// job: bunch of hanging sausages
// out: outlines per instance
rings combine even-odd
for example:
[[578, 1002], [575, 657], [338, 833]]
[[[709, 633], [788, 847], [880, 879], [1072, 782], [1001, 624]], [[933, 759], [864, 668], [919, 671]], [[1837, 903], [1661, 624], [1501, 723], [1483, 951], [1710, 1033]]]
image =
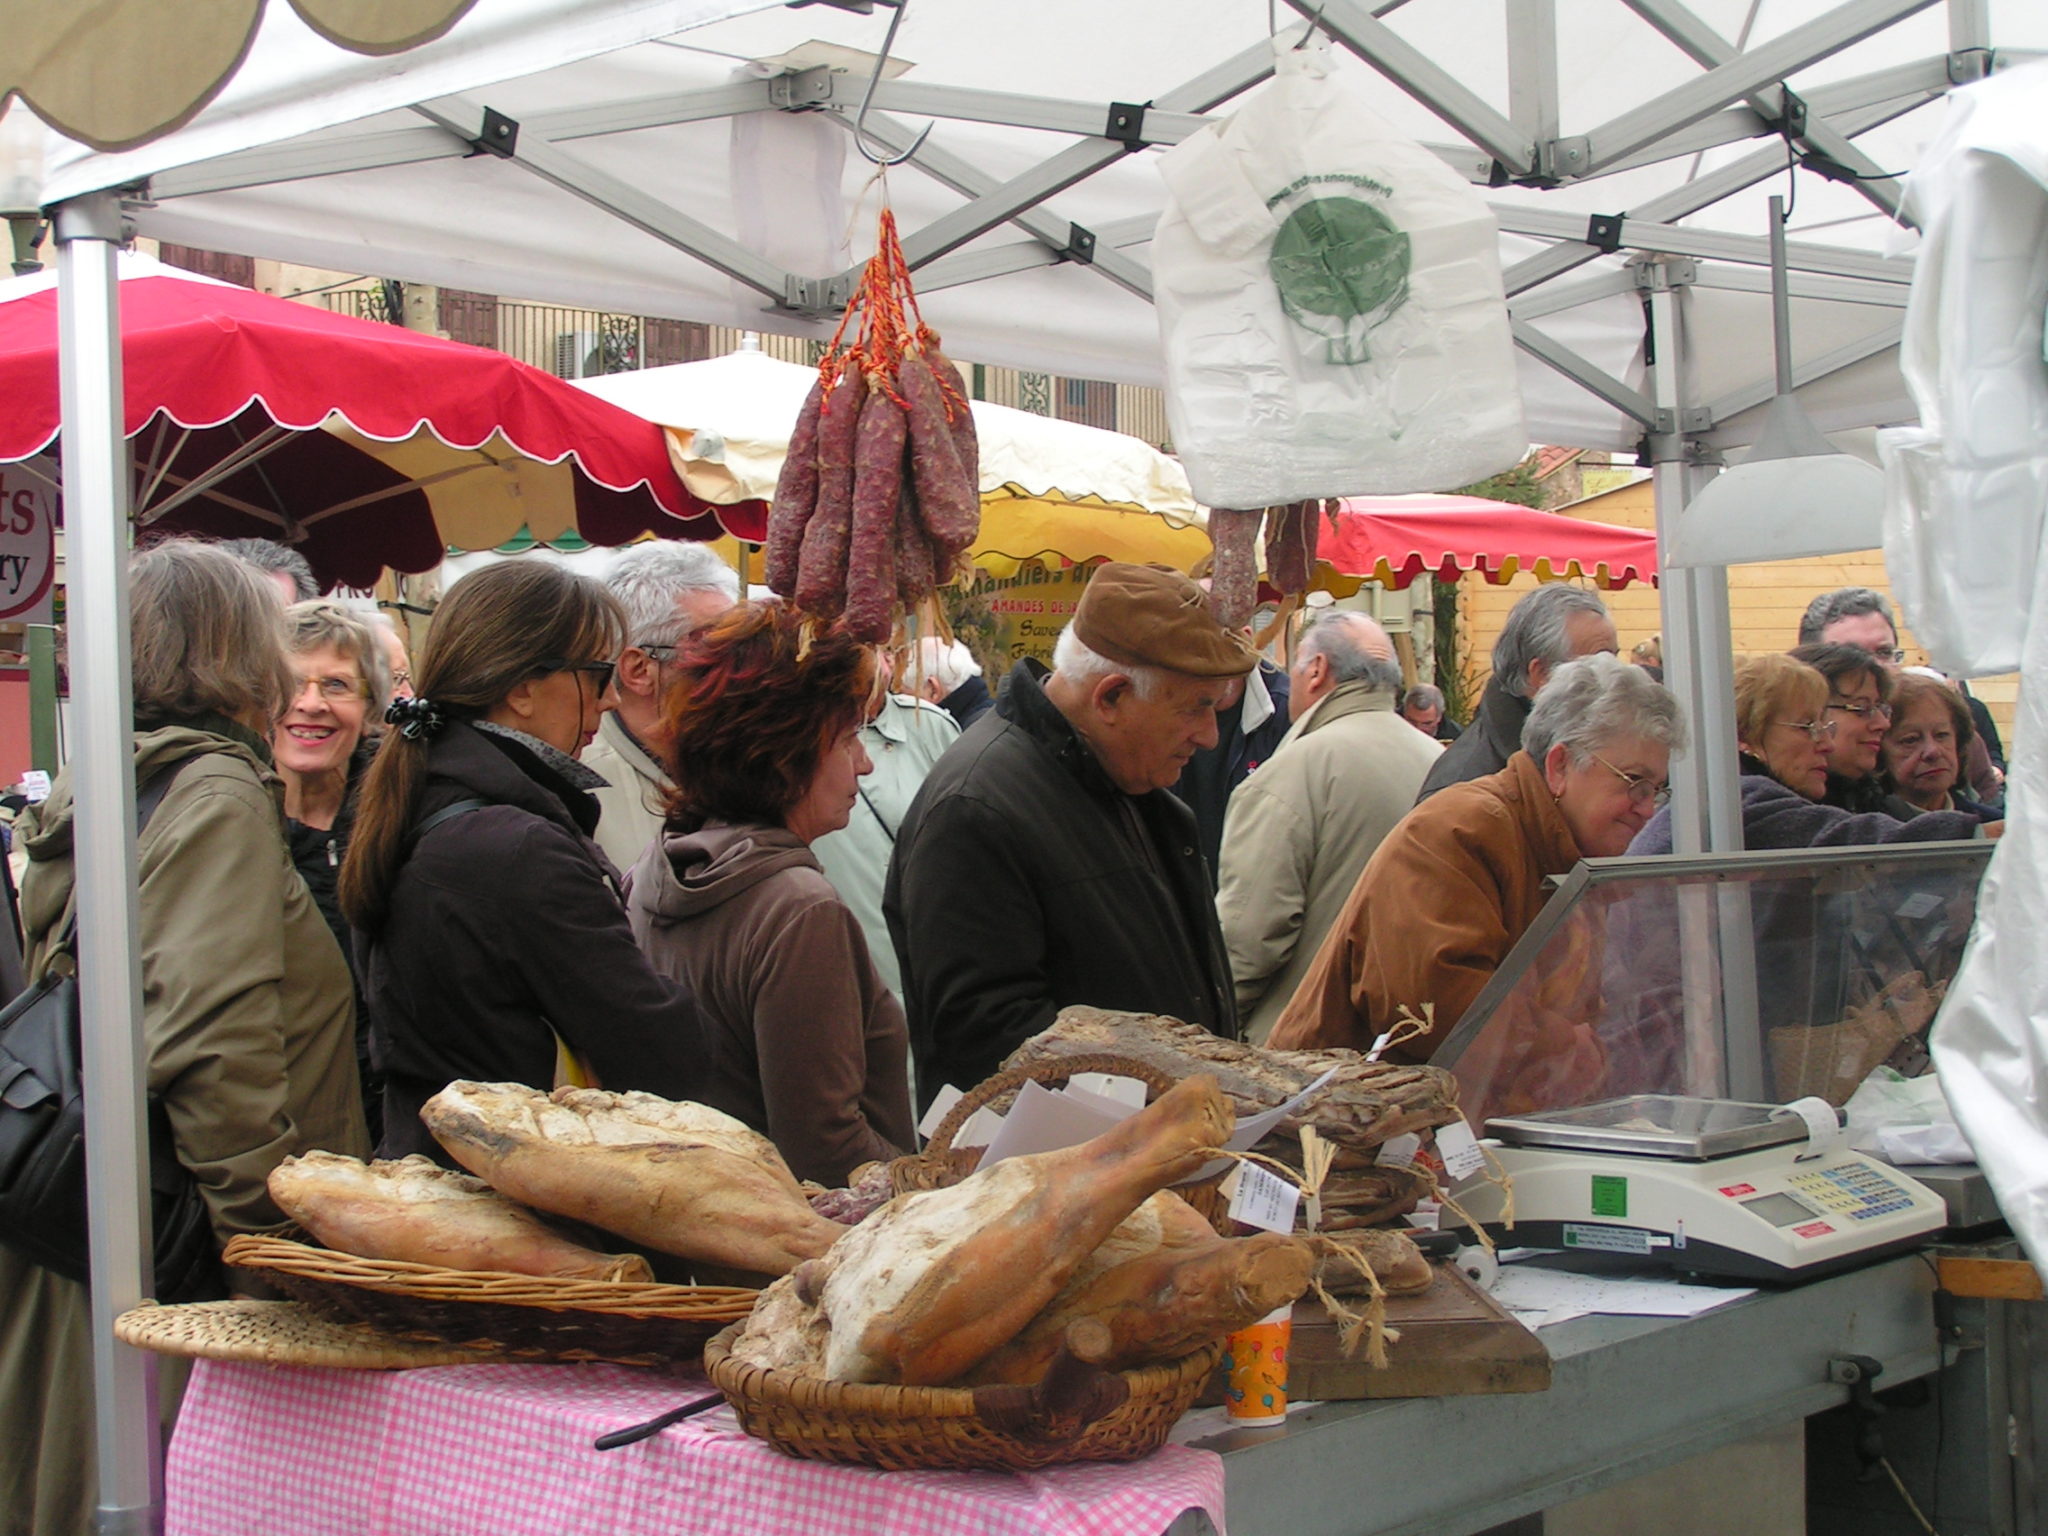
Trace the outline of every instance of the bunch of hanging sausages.
[[1211, 579], [1211, 605], [1219, 623], [1233, 630], [1248, 625], [1257, 606], [1259, 575], [1259, 533], [1263, 522], [1266, 579], [1284, 595], [1305, 592], [1316, 561], [1322, 515], [1335, 519], [1341, 503], [1335, 500], [1310, 500], [1264, 509], [1211, 509], [1208, 527], [1214, 549]]
[[980, 520], [978, 446], [971, 411], [952, 364], [932, 349], [902, 353], [890, 372], [869, 372], [855, 359], [830, 379], [822, 375], [801, 410], [771, 506], [766, 545], [766, 580], [772, 589], [821, 621], [841, 617], [854, 638], [877, 644], [889, 638], [899, 606], [914, 607], [951, 578], [962, 554], [976, 539]]

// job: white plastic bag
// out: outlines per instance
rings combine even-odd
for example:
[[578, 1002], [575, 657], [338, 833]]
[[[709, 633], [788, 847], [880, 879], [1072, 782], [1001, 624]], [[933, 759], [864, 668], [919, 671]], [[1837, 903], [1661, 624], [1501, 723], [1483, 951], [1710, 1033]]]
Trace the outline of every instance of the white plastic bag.
[[1893, 1164], [1966, 1163], [1974, 1161], [1974, 1153], [1957, 1124], [1936, 1074], [1909, 1078], [1881, 1065], [1867, 1077], [1845, 1105], [1846, 1137], [1853, 1148], [1876, 1155]]
[[1511, 467], [1528, 449], [1499, 263], [1497, 222], [1482, 198], [1429, 150], [1398, 135], [1332, 78], [1328, 46], [1319, 36], [1305, 48], [1276, 40], [1276, 77], [1226, 123], [1203, 130], [1161, 157], [1168, 202], [1151, 247], [1170, 427], [1196, 496], [1210, 506], [1259, 508], [1312, 498], [1452, 489]]

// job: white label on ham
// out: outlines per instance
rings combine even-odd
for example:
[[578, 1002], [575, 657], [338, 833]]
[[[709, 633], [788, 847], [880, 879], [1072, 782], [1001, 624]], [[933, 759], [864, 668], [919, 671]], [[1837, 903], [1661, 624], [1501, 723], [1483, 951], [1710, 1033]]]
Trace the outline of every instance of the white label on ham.
[[953, 1139], [955, 1148], [986, 1147], [1002, 1126], [1005, 1118], [987, 1106], [974, 1111]]
[[1467, 1123], [1461, 1119], [1435, 1130], [1435, 1143], [1448, 1175], [1455, 1181], [1461, 1181], [1478, 1173], [1485, 1165], [1485, 1158]]
[[1379, 1166], [1404, 1168], [1413, 1166], [1420, 1152], [1420, 1136], [1414, 1133], [1407, 1133], [1388, 1140], [1381, 1145], [1377, 1153], [1376, 1162]]
[[1284, 1234], [1292, 1231], [1299, 1195], [1296, 1186], [1261, 1167], [1244, 1162], [1230, 1178], [1233, 1184], [1228, 1211], [1229, 1218], [1266, 1230]]
[[986, 1169], [1014, 1156], [1061, 1150], [1091, 1140], [1129, 1117], [1130, 1111], [1123, 1106], [1090, 1094], [1076, 1095], [1048, 1090], [1036, 1082], [1025, 1082], [978, 1166]]

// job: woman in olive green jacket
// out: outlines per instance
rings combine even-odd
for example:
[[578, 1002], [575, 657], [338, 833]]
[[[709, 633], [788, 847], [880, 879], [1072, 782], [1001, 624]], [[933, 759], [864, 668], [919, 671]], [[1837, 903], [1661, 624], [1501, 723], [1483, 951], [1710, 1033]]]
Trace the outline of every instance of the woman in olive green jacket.
[[[281, 1223], [264, 1181], [282, 1158], [317, 1148], [368, 1155], [354, 1056], [351, 978], [336, 943], [292, 864], [284, 841], [280, 791], [263, 741], [289, 687], [280, 610], [258, 576], [233, 557], [201, 544], [170, 542], [136, 555], [130, 566], [137, 784], [176, 772], [139, 842], [140, 941], [148, 1089], [163, 1101], [181, 1160], [198, 1182], [219, 1241]], [[87, 1289], [0, 1248], [0, 1526], [36, 1536], [82, 1536], [95, 1500], [92, 1382]], [[31, 970], [39, 973], [73, 903], [73, 805], [69, 773], [59, 774], [47, 801], [23, 814], [19, 835], [30, 859], [21, 894]]]

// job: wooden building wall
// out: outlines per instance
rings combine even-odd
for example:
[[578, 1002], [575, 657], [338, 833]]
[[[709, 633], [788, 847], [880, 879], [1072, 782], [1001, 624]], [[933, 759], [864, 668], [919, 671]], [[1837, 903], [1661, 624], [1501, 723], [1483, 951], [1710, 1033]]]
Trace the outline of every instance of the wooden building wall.
[[[1736, 567], [1729, 571], [1731, 621], [1737, 654], [1789, 649], [1796, 643], [1799, 620], [1812, 596], [1841, 586], [1862, 585], [1890, 593], [1881, 550]], [[1476, 680], [1485, 678], [1491, 651], [1507, 612], [1537, 581], [1525, 573], [1498, 587], [1470, 575], [1460, 580], [1461, 637], [1470, 634], [1469, 670]], [[1654, 526], [1653, 484], [1646, 479], [1561, 508], [1557, 514], [1645, 530]], [[1635, 642], [1663, 629], [1658, 588], [1639, 583], [1603, 595], [1616, 621], [1624, 656]], [[1971, 690], [1985, 701], [2009, 746], [2018, 675], [1974, 680]], [[1900, 636], [1908, 664], [1924, 664], [1927, 659], [1908, 629]]]

